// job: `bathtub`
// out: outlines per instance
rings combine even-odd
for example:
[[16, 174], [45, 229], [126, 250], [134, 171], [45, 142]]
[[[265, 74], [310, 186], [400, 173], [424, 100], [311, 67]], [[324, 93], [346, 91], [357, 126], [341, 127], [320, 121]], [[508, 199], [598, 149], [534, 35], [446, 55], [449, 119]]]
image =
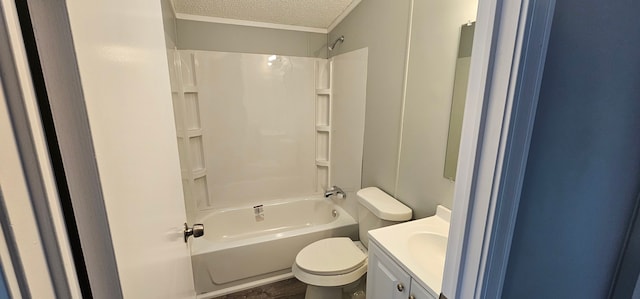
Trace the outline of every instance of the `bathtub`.
[[301, 198], [273, 201], [242, 207], [207, 211], [198, 216], [198, 223], [203, 223], [205, 227], [205, 235], [192, 241], [191, 245], [195, 288], [200, 298], [210, 298], [222, 295], [291, 277], [291, 267], [298, 252], [307, 245], [320, 239], [337, 236], [357, 238], [358, 228], [355, 219], [337, 205], [321, 196], [313, 196]]

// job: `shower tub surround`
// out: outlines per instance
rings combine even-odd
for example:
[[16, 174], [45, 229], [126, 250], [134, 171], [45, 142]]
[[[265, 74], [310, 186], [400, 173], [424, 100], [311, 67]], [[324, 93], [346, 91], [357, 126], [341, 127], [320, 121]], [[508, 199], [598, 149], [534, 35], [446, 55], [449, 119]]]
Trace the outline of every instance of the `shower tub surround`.
[[205, 224], [206, 232], [204, 237], [192, 242], [192, 259], [195, 287], [198, 293], [207, 293], [202, 298], [211, 298], [266, 283], [292, 277], [290, 269], [298, 252], [307, 245], [317, 240], [330, 237], [341, 236], [357, 238], [357, 222], [342, 208], [321, 196], [312, 196], [292, 199], [273, 201], [255, 206], [250, 205], [242, 207], [217, 210], [201, 214], [198, 222]]
[[[209, 51], [171, 50], [169, 54], [173, 97], [187, 217], [189, 223], [204, 223], [205, 237], [190, 240], [195, 286], [199, 298], [212, 298], [293, 277], [291, 267], [298, 251], [307, 245], [322, 238], [341, 236], [357, 238], [357, 201], [354, 192], [361, 188], [361, 177], [368, 50], [364, 48], [328, 59]], [[346, 199], [324, 199], [321, 194], [333, 185], [339, 185], [348, 195]]]

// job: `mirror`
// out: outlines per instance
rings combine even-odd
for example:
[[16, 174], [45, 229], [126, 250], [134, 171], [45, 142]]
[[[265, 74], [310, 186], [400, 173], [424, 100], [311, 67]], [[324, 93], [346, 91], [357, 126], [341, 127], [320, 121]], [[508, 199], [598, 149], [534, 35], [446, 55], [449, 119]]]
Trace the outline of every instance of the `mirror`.
[[475, 27], [475, 22], [470, 22], [461, 26], [460, 35], [460, 39], [456, 64], [451, 108], [450, 115], [449, 129], [446, 152], [444, 172], [444, 177], [451, 180], [455, 180], [462, 127], [462, 123], [464, 114], [464, 110], [471, 58], [473, 39]]

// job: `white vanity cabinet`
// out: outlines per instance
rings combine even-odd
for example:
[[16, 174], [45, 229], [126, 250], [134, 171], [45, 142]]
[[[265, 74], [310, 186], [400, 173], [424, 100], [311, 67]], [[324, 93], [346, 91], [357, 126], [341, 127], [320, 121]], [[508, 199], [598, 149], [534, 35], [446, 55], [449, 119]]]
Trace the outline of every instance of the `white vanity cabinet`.
[[412, 280], [410, 294], [409, 298], [418, 299], [424, 299], [422, 298], [429, 299], [436, 299], [436, 297], [431, 294], [423, 287], [419, 284], [413, 279]]
[[366, 295], [368, 299], [437, 299], [431, 294], [413, 278], [399, 265], [385, 253], [380, 248], [376, 243], [369, 241], [368, 258], [367, 286]]

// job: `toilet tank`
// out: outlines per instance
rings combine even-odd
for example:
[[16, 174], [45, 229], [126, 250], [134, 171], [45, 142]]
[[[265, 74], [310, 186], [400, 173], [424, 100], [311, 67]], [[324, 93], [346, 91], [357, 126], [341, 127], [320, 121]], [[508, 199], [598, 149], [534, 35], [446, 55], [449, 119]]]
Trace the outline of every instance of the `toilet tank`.
[[412, 217], [412, 210], [408, 207], [375, 186], [358, 190], [357, 195], [359, 204], [358, 209], [359, 235], [361, 241], [368, 249], [368, 231], [371, 230], [410, 220]]

